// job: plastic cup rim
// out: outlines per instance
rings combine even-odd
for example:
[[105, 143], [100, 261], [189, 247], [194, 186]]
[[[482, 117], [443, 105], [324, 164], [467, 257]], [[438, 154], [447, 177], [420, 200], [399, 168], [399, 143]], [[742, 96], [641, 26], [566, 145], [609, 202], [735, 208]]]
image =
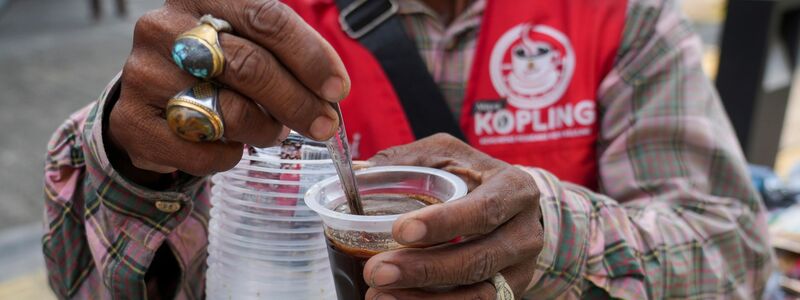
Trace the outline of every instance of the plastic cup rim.
[[[232, 196], [219, 193], [212, 192], [212, 196], [220, 199], [221, 201], [237, 205], [244, 206], [261, 209], [277, 210], [288, 211], [312, 211], [306, 206], [296, 206], [264, 204], [236, 198]], [[297, 198], [298, 201], [303, 201], [304, 203], [304, 198]]]
[[[241, 211], [223, 204], [221, 205], [215, 205], [212, 209], [224, 210], [227, 214], [229, 212], [238, 216], [250, 219], [273, 221], [272, 217], [289, 217], [289, 216], [275, 216], [267, 214], [259, 214], [246, 211]], [[260, 207], [252, 207], [252, 208], [272, 211], [272, 213], [308, 213], [313, 211], [307, 208], [303, 209], [287, 209]], [[279, 220], [282, 221], [292, 221], [315, 220], [311, 217], [317, 217], [316, 212], [312, 215], [306, 216], [298, 216], [296, 220]], [[248, 206], [246, 205], [242, 204], [242, 206]], [[296, 218], [293, 215], [292, 218]], [[317, 218], [316, 221], [320, 221]]]
[[[319, 230], [310, 232], [306, 231], [299, 231], [295, 232], [287, 231], [268, 230], [263, 230], [259, 227], [250, 225], [237, 223], [238, 224], [232, 224], [229, 222], [225, 222], [225, 224], [220, 224], [219, 220], [215, 220], [214, 225], [214, 229], [223, 229], [226, 233], [230, 233], [233, 231], [224, 229], [221, 228], [229, 228], [237, 230], [243, 230], [248, 232], [246, 233], [253, 233], [269, 235], [282, 236], [295, 236], [300, 235], [307, 236], [305, 235], [312, 236], [320, 235], [324, 232], [321, 229], [321, 225], [317, 228], [321, 230]], [[274, 239], [272, 241], [285, 240], [287, 239]], [[291, 239], [292, 241], [296, 241], [298, 239]]]
[[[230, 222], [225, 222], [218, 220], [217, 222], [224, 223], [224, 225], [235, 227], [242, 229], [251, 231], [256, 232], [262, 232], [284, 234], [304, 234], [308, 232], [278, 232], [274, 231], [266, 230], [258, 226], [255, 226], [238, 222], [233, 222], [237, 224], [233, 224]], [[313, 223], [320, 222], [322, 221], [319, 219], [271, 219], [267, 221], [285, 222], [302, 223]]]
[[[240, 236], [249, 239], [245, 241], [249, 241], [250, 239], [257, 240], [262, 240], [260, 239], [250, 238], [234, 233], [229, 230], [225, 229], [221, 229], [223, 226], [227, 228], [234, 227], [237, 229], [246, 230], [251, 232], [255, 232], [269, 234], [289, 234], [294, 235], [313, 234], [317, 234], [322, 225], [311, 227], [298, 228], [292, 229], [293, 228], [281, 229], [269, 229], [258, 231], [253, 230], [239, 226], [240, 225], [247, 225], [236, 222], [238, 224], [232, 224], [226, 220], [224, 225], [220, 225], [218, 220], [215, 220], [214, 225], [214, 230], [220, 229], [224, 231], [228, 235]], [[304, 230], [297, 230], [302, 229]]]
[[291, 257], [283, 257], [268, 255], [263, 255], [249, 251], [235, 249], [218, 244], [215, 247], [209, 248], [210, 252], [212, 249], [219, 251], [231, 254], [235, 254], [239, 257], [248, 258], [266, 262], [298, 263], [305, 262], [312, 264], [317, 261], [323, 260], [328, 261], [327, 253], [319, 254], [315, 256], [297, 257], [289, 258]]
[[267, 247], [261, 247], [264, 245], [254, 244], [249, 244], [246, 242], [240, 241], [233, 239], [233, 240], [215, 236], [213, 237], [209, 236], [209, 241], [213, 241], [219, 245], [233, 245], [237, 247], [256, 250], [257, 251], [286, 252], [290, 253], [292, 252], [296, 253], [298, 252], [321, 253], [326, 253], [328, 249], [322, 248], [296, 249], [278, 249]]
[[209, 238], [225, 240], [234, 240], [240, 243], [250, 244], [265, 247], [263, 249], [285, 251], [295, 250], [299, 251], [322, 250], [326, 248], [325, 242], [321, 242], [310, 244], [284, 245], [277, 245], [270, 241], [265, 241], [258, 239], [249, 239], [245, 237], [225, 231], [225, 235], [216, 235], [218, 234], [209, 235]]
[[297, 278], [286, 279], [286, 277], [282, 278], [280, 276], [286, 276], [286, 274], [281, 275], [265, 273], [253, 272], [256, 270], [249, 270], [245, 271], [241, 269], [235, 269], [219, 266], [214, 266], [213, 271], [226, 277], [235, 277], [237, 273], [246, 273], [249, 275], [255, 275], [261, 277], [266, 277], [262, 279], [267, 279], [267, 277], [272, 277], [269, 282], [263, 282], [266, 284], [280, 282], [280, 284], [272, 285], [275, 286], [282, 285], [292, 281], [306, 281], [304, 282], [313, 281], [311, 282], [325, 281], [329, 275], [322, 272], [311, 272], [307, 275], [297, 274]]
[[306, 182], [296, 181], [284, 181], [265, 178], [261, 178], [243, 175], [232, 172], [220, 173], [221, 180], [226, 181], [230, 178], [235, 180], [239, 180], [247, 182], [263, 184], [280, 185], [290, 186], [295, 187], [303, 187], [305, 182], [306, 186], [314, 185]]
[[[327, 281], [329, 274], [321, 274], [322, 272], [329, 273], [331, 270], [321, 270], [318, 272], [309, 272], [309, 274], [288, 275], [266, 274], [248, 271], [241, 271], [223, 267], [215, 266], [213, 272], [228, 278], [236, 277], [237, 275], [244, 274], [251, 275], [246, 277], [255, 278], [267, 286], [270, 282], [275, 286], [277, 286], [299, 282], [308, 283]], [[285, 276], [295, 276], [287, 279]]]
[[[430, 174], [438, 176], [443, 178], [452, 184], [454, 188], [453, 196], [449, 199], [445, 199], [443, 203], [458, 199], [466, 195], [467, 191], [466, 183], [457, 176], [451, 173], [438, 169], [414, 166], [382, 166], [378, 167], [372, 167], [356, 171], [355, 176], [359, 175], [386, 172], [409, 172]], [[325, 217], [334, 219], [358, 222], [388, 222], [396, 220], [401, 214], [373, 216], [368, 216], [347, 214], [334, 211], [320, 204], [312, 199], [312, 201], [306, 201], [305, 205], [317, 213], [320, 217], [323, 217], [323, 224]], [[311, 187], [306, 193], [306, 199], [310, 195], [318, 194], [323, 187], [339, 180], [338, 176], [333, 176], [319, 182]]]
[[[316, 238], [303, 240], [287, 240], [261, 239], [257, 239], [253, 239], [261, 242], [268, 243], [272, 245], [281, 246], [287, 246], [291, 247], [300, 246], [305, 246], [324, 245], [324, 240], [317, 240]], [[219, 227], [214, 230], [224, 231], [224, 233], [234, 235], [238, 237], [250, 239], [248, 237], [237, 234], [225, 229]]]
[[[252, 272], [259, 273], [269, 274], [277, 276], [281, 276], [285, 275], [292, 276], [304, 276], [308, 274], [325, 274], [330, 272], [330, 265], [321, 263], [317, 266], [312, 263], [311, 267], [318, 267], [304, 270], [269, 269], [266, 271], [261, 271], [268, 268], [253, 268], [249, 267], [244, 269], [252, 270]], [[218, 258], [209, 257], [207, 261], [207, 266], [211, 268], [218, 269], [223, 268], [227, 269], [232, 268], [242, 268], [234, 263]]]
[[[224, 292], [226, 296], [233, 295], [245, 295], [257, 292], [266, 292], [270, 293], [270, 296], [274, 296], [274, 293], [281, 293], [279, 294], [290, 293], [295, 294], [300, 293], [309, 292], [308, 286], [304, 286], [296, 290], [292, 290], [288, 291], [284, 290], [276, 290], [270, 287], [262, 285], [263, 281], [257, 281], [245, 279], [237, 280], [223, 274], [214, 274], [212, 277], [210, 273], [208, 277], [212, 278], [212, 283], [208, 286], [223, 293]], [[321, 280], [316, 282], [318, 287], [324, 288], [327, 290], [328, 288], [333, 289], [333, 294], [335, 297], [335, 287], [331, 280]], [[232, 299], [248, 298], [246, 297], [233, 297]], [[311, 294], [315, 294], [312, 290]]]
[[[274, 168], [252, 165], [247, 164], [241, 161], [235, 166], [235, 169], [261, 172], [270, 173], [280, 174], [303, 175], [315, 175], [336, 174], [335, 170], [329, 169], [316, 170], [292, 169], [286, 169]], [[301, 160], [297, 160], [286, 164], [302, 164], [304, 163], [297, 163]], [[312, 164], [304, 164], [306, 165], [314, 165]]]
[[[281, 266], [269, 266], [270, 269], [286, 273], [289, 272], [314, 272], [326, 270], [330, 273], [330, 265], [327, 259], [325, 261], [315, 262], [312, 263], [308, 266], [291, 267]], [[256, 261], [250, 263], [263, 264], [269, 264], [271, 262], [254, 259], [246, 259], [251, 261], [256, 260]], [[219, 263], [224, 263], [224, 261], [214, 255], [209, 255], [209, 257], [216, 257], [213, 259]], [[226, 263], [227, 265], [231, 265], [231, 263]]]
[[303, 199], [305, 195], [298, 193], [291, 193], [273, 192], [269, 192], [254, 190], [233, 185], [226, 185], [223, 183], [220, 187], [220, 191], [218, 192], [223, 192], [227, 190], [232, 190], [235, 192], [239, 192], [256, 196], [261, 196], [283, 198], [292, 198]]
[[[271, 221], [286, 222], [303, 222], [303, 223], [307, 222], [311, 223], [312, 222], [319, 222], [320, 218], [316, 215], [312, 216], [294, 217], [272, 216], [268, 216], [270, 217], [265, 216], [262, 218], [258, 218], [261, 220]], [[253, 218], [257, 218], [259, 217], [255, 217]]]
[[299, 159], [282, 159], [277, 157], [269, 156], [255, 156], [248, 153], [244, 153], [241, 160], [245, 160], [263, 162], [274, 162], [282, 164], [309, 164], [313, 165], [326, 164], [333, 164], [333, 162], [330, 158], [322, 159], [307, 160]]

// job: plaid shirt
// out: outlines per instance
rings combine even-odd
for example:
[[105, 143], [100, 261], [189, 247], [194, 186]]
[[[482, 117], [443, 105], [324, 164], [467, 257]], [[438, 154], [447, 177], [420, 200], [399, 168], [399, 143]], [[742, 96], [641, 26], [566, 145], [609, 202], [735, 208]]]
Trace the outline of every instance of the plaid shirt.
[[[671, 1], [630, 0], [628, 18], [615, 66], [599, 88], [600, 130], [598, 146], [600, 181], [597, 193], [559, 180], [545, 170], [523, 166], [539, 184], [545, 229], [544, 248], [538, 258], [538, 269], [528, 291], [537, 298], [586, 298], [609, 297], [633, 299], [697, 298], [746, 299], [759, 298], [772, 267], [772, 253], [768, 243], [764, 208], [748, 177], [742, 153], [713, 86], [700, 70], [701, 42]], [[109, 164], [103, 146], [101, 122], [119, 91], [116, 78], [99, 99], [72, 116], [55, 134], [48, 147], [45, 182], [47, 232], [43, 240], [50, 285], [61, 298], [146, 298], [145, 275], [158, 249], [167, 244], [180, 266], [177, 297], [184, 300], [203, 297], [208, 211], [208, 183], [200, 178], [177, 179], [173, 188], [165, 192], [150, 191], [124, 180]], [[454, 112], [461, 104], [485, 0], [478, 0], [446, 27], [435, 13], [414, 1], [401, 1], [401, 14], [424, 59]]]

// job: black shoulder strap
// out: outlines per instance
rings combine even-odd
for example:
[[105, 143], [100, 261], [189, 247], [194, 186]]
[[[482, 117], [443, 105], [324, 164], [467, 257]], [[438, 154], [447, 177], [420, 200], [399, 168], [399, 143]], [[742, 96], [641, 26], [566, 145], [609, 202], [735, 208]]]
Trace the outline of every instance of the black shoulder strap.
[[396, 13], [398, 8], [396, 0], [335, 0], [340, 11], [340, 23], [344, 31], [352, 38], [356, 39], [373, 54], [382, 67], [393, 87], [402, 105], [416, 138], [421, 138], [440, 132], [446, 132], [463, 140], [464, 136], [452, 115], [437, 85], [432, 78], [415, 45], [406, 33], [404, 27]]

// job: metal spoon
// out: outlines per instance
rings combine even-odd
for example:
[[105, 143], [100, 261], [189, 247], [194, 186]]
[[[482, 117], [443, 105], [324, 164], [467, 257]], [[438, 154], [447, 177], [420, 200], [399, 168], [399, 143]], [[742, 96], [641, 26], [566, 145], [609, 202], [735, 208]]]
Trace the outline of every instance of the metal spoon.
[[338, 174], [351, 214], [360, 215], [364, 215], [364, 211], [352, 165], [352, 159], [349, 147], [345, 128], [339, 104], [331, 104], [338, 114], [339, 122], [338, 133], [325, 142]]

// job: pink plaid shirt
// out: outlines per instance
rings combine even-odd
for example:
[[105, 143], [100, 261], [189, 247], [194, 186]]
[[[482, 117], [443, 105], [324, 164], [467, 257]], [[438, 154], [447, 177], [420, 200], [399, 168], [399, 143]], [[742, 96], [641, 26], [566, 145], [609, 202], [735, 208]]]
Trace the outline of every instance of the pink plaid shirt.
[[[560, 180], [544, 170], [524, 166], [539, 185], [545, 228], [544, 248], [537, 260], [537, 271], [528, 292], [538, 299], [565, 298], [685, 299], [690, 298], [747, 299], [759, 298], [772, 268], [772, 253], [767, 240], [765, 210], [748, 177], [742, 153], [715, 90], [700, 68], [701, 42], [670, 0], [630, 0], [626, 26], [615, 66], [598, 88], [601, 122], [598, 146], [600, 190], [595, 192]], [[99, 99], [72, 116], [55, 134], [48, 147], [45, 180], [47, 234], [43, 240], [50, 284], [60, 298], [145, 298], [147, 271], [161, 266], [152, 262], [156, 256], [172, 253], [177, 262], [175, 281], [177, 299], [203, 298], [209, 201], [207, 182], [202, 178], [177, 178], [173, 187], [165, 192], [150, 191], [128, 182], [112, 169], [104, 152], [101, 123], [118, 91], [116, 78]], [[447, 27], [433, 11], [414, 1], [401, 1], [401, 16], [450, 106], [456, 111], [461, 104], [485, 0], [477, 0]], [[163, 212], [156, 205], [178, 204], [178, 212]]]

